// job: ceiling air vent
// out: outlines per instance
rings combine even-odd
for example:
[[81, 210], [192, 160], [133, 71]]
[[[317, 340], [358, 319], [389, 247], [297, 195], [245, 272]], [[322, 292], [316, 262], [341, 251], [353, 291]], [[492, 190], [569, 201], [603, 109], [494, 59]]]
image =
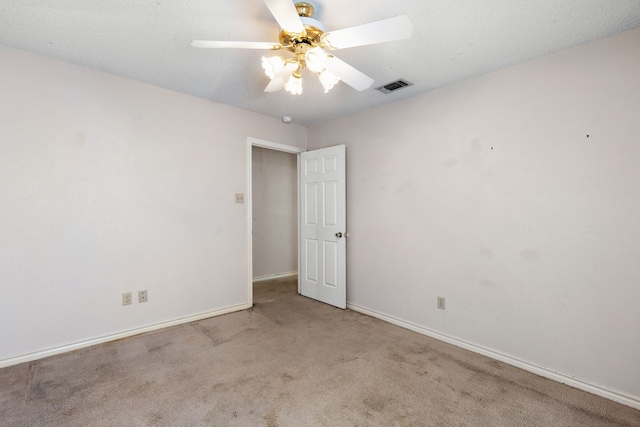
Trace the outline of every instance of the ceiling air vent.
[[383, 93], [387, 94], [405, 87], [412, 85], [413, 84], [403, 79], [399, 79], [399, 80], [392, 82], [377, 88], [377, 90], [381, 91]]

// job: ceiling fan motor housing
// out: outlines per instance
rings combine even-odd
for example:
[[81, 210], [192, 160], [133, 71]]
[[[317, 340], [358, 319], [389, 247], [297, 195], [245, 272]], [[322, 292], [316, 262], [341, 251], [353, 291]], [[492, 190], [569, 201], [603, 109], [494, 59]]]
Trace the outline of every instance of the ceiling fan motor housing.
[[304, 23], [306, 34], [300, 35], [294, 35], [282, 30], [279, 36], [279, 40], [284, 49], [294, 52], [296, 51], [296, 45], [303, 43], [308, 45], [311, 47], [321, 46], [322, 42], [321, 38], [325, 31], [315, 26]]
[[298, 46], [302, 44], [308, 45], [302, 48], [306, 50], [323, 45], [322, 40], [322, 36], [326, 30], [323, 24], [317, 20], [312, 18], [314, 13], [314, 9], [312, 5], [306, 2], [299, 2], [294, 5], [305, 28], [305, 34], [292, 34], [283, 29], [280, 33], [279, 40], [282, 46], [286, 49], [297, 54], [301, 53]]

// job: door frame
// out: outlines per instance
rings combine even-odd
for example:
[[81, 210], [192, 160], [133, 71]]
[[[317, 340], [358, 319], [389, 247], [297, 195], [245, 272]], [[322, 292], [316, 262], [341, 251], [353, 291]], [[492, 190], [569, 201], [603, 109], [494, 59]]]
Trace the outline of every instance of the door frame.
[[[308, 149], [260, 139], [252, 137], [247, 137], [247, 187], [245, 201], [247, 225], [247, 257], [248, 261], [247, 268], [247, 303], [249, 307], [253, 307], [253, 217], [252, 194], [252, 148], [255, 146], [288, 153], [295, 154], [297, 159], [297, 170], [296, 174], [297, 188], [297, 211], [296, 220], [298, 231], [298, 247], [297, 251], [298, 257], [298, 264], [297, 271], [299, 271], [300, 263], [300, 256], [301, 252], [299, 243], [300, 227], [300, 154], [307, 151]], [[300, 291], [298, 284], [298, 292]]]

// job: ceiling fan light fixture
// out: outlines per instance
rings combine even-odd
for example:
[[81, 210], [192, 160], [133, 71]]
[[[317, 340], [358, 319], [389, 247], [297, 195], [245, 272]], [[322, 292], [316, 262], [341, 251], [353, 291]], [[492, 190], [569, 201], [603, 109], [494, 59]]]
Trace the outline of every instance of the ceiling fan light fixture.
[[268, 57], [262, 56], [262, 66], [264, 70], [266, 75], [272, 80], [278, 72], [282, 71], [285, 67], [285, 60], [280, 56]]
[[328, 70], [324, 70], [318, 74], [319, 79], [322, 84], [324, 89], [324, 93], [329, 92], [334, 86], [336, 84], [340, 81], [340, 78], [336, 76]]
[[246, 41], [220, 41], [194, 40], [190, 45], [201, 48], [231, 48], [277, 50], [284, 50], [294, 55], [262, 57], [262, 64], [265, 74], [271, 79], [264, 92], [276, 92], [283, 89], [292, 94], [297, 95], [302, 93], [302, 70], [306, 69], [317, 75], [326, 93], [340, 80], [357, 91], [368, 89], [373, 83], [373, 79], [327, 52], [333, 50], [408, 39], [412, 36], [413, 24], [406, 15], [402, 15], [339, 30], [328, 32], [322, 23], [313, 18], [314, 8], [310, 3], [293, 0], [262, 0], [265, 4], [281, 28], [279, 36], [279, 43]]
[[288, 80], [283, 88], [292, 95], [301, 95], [303, 90], [302, 85], [302, 77], [299, 71], [295, 71]]

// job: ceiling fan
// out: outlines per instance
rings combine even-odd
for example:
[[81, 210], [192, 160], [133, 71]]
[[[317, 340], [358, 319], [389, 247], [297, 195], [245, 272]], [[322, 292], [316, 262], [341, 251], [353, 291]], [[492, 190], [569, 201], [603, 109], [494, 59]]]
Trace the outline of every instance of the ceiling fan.
[[284, 89], [293, 95], [302, 94], [302, 71], [306, 69], [317, 75], [326, 93], [340, 80], [357, 90], [362, 91], [370, 87], [374, 80], [333, 55], [330, 51], [353, 47], [406, 39], [412, 36], [413, 26], [408, 17], [404, 15], [334, 31], [326, 32], [324, 25], [312, 17], [314, 13], [314, 7], [306, 2], [293, 3], [289, 0], [263, 0], [281, 28], [278, 42], [220, 41], [193, 40], [191, 46], [202, 48], [233, 48], [290, 51], [294, 56], [282, 56], [262, 57], [262, 66], [266, 74], [271, 80], [264, 92], [275, 92]]

